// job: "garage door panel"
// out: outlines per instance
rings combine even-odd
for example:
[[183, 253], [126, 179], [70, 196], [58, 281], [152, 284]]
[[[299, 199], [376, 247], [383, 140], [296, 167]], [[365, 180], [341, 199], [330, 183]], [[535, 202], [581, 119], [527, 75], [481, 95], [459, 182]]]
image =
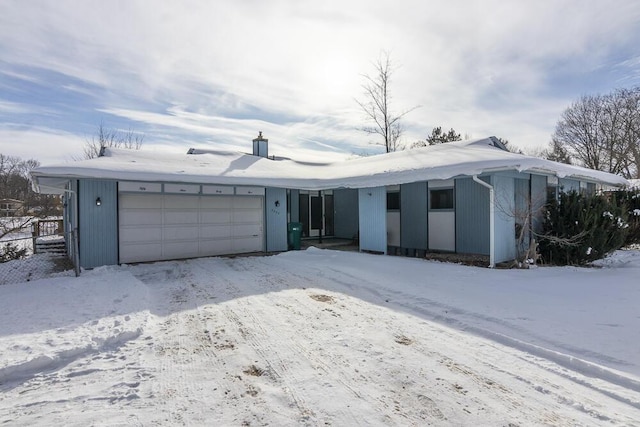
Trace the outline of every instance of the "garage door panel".
[[229, 224], [232, 220], [232, 210], [208, 210], [206, 211], [200, 211], [200, 224]]
[[199, 229], [197, 225], [193, 226], [176, 226], [164, 227], [162, 235], [163, 240], [167, 241], [180, 240], [197, 240], [199, 235]]
[[161, 240], [162, 236], [162, 228], [158, 227], [137, 227], [133, 228], [126, 228], [121, 229], [120, 237], [120, 241], [126, 243], [136, 243], [157, 242]]
[[243, 210], [241, 211], [235, 211], [233, 214], [233, 223], [262, 223], [262, 212], [251, 210]]
[[233, 199], [233, 207], [236, 209], [262, 209], [262, 198], [260, 197], [242, 196], [238, 196]]
[[166, 194], [144, 194], [122, 193], [119, 199], [120, 249], [120, 262], [138, 262], [263, 251], [264, 229], [263, 196], [201, 196]]
[[150, 210], [146, 209], [142, 210], [138, 209], [128, 211], [126, 215], [120, 215], [120, 221], [119, 219], [120, 226], [133, 226], [156, 225], [162, 225], [162, 213], [158, 210]]
[[164, 224], [168, 225], [179, 224], [198, 224], [198, 210], [188, 211], [175, 211], [173, 210], [169, 211], [165, 210], [163, 215], [164, 219]]
[[261, 236], [262, 232], [262, 227], [258, 224], [242, 224], [238, 225], [232, 225], [232, 235], [237, 238], [244, 237], [256, 237]]
[[216, 196], [206, 197], [206, 196], [201, 198], [201, 208], [206, 209], [228, 209], [233, 206], [233, 197], [227, 196]]
[[162, 207], [162, 199], [159, 195], [155, 194], [121, 194], [119, 200], [119, 208], [130, 209], [140, 208], [145, 209], [158, 209]]
[[219, 240], [209, 240], [201, 241], [200, 245], [200, 249], [201, 255], [205, 256], [209, 256], [233, 253], [232, 240], [230, 239], [221, 239]]
[[162, 259], [162, 249], [160, 244], [156, 243], [150, 244], [131, 244], [120, 247], [120, 258], [121, 262], [141, 262], [153, 260], [158, 260]]
[[198, 209], [199, 205], [199, 196], [172, 195], [164, 195], [164, 207], [168, 209]]
[[199, 245], [197, 241], [182, 241], [178, 242], [163, 242], [162, 246], [163, 258], [166, 259], [175, 259], [195, 257], [199, 256]]
[[204, 239], [219, 238], [232, 238], [231, 232], [231, 228], [227, 225], [221, 225], [217, 226], [213, 225], [211, 226], [206, 226], [200, 227], [200, 237]]
[[232, 242], [232, 252], [242, 253], [245, 252], [257, 252], [262, 250], [262, 239], [259, 237], [250, 237], [246, 238], [234, 239]]

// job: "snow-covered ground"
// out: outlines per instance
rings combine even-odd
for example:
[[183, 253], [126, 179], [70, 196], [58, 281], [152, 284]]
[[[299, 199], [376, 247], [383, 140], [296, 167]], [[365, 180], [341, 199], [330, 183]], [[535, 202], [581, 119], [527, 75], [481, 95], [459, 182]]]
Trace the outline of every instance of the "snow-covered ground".
[[266, 257], [213, 258], [142, 265], [98, 268], [76, 277], [59, 277], [0, 287], [0, 425], [518, 425], [640, 425], [640, 251], [621, 251], [602, 263], [603, 268], [540, 268], [528, 270], [493, 270], [405, 258], [315, 249]]

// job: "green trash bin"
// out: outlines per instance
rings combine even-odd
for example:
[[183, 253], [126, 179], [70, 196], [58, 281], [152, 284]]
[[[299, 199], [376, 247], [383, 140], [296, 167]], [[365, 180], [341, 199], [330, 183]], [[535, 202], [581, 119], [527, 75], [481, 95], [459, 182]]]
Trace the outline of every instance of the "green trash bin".
[[302, 223], [296, 222], [288, 223], [288, 244], [289, 250], [300, 250], [301, 246]]

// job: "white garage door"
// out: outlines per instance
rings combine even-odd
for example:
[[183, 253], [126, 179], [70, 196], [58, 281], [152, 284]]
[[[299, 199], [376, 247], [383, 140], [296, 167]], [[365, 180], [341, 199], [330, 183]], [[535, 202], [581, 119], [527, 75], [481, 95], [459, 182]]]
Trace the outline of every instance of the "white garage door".
[[210, 196], [155, 194], [138, 194], [120, 193], [119, 198], [119, 258], [121, 263], [138, 262], [254, 252], [263, 250], [263, 199], [259, 196]]

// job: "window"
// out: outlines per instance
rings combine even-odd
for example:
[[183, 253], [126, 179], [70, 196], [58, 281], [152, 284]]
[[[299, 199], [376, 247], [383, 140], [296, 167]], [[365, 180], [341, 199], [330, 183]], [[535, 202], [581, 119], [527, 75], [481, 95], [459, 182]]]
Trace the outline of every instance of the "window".
[[393, 192], [387, 192], [387, 209], [388, 211], [393, 210], [400, 210], [400, 194], [397, 190]]
[[430, 210], [441, 210], [454, 209], [454, 188], [447, 188], [445, 189], [438, 189], [430, 190]]

